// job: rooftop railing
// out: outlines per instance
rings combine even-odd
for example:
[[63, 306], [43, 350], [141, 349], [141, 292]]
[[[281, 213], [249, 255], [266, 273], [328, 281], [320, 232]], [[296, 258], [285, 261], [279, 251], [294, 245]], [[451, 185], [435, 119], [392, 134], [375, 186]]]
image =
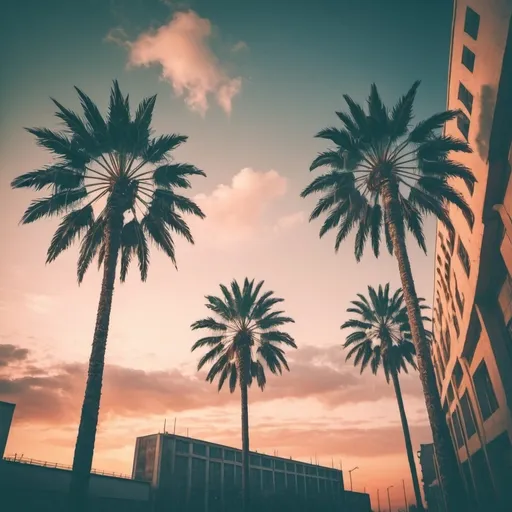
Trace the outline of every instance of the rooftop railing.
[[[35, 465], [37, 466], [61, 469], [66, 470], [72, 470], [72, 466], [63, 464], [29, 458], [25, 457], [22, 453], [22, 455], [15, 454], [13, 455], [4, 457], [3, 460], [25, 464]], [[93, 468], [90, 472], [93, 474], [114, 477], [126, 479], [133, 479], [129, 475], [120, 473], [110, 472], [99, 470]]]

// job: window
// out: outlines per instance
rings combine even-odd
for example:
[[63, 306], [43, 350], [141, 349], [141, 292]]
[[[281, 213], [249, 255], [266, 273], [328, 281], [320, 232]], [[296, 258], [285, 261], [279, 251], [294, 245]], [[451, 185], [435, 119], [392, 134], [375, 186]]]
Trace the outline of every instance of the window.
[[458, 338], [460, 335], [460, 327], [457, 319], [455, 315], [453, 315], [453, 324]]
[[229, 488], [235, 485], [235, 467], [233, 464], [225, 463], [224, 466], [224, 486]]
[[455, 297], [457, 304], [459, 310], [461, 315], [462, 316], [464, 312], [464, 306], [465, 302], [464, 295], [459, 291], [457, 281], [455, 277], [454, 279]]
[[255, 466], [261, 466], [261, 457], [258, 455], [256, 455], [250, 454], [250, 465]]
[[459, 130], [466, 140], [468, 140], [469, 136], [470, 122], [469, 118], [462, 112], [459, 112], [457, 116], [457, 126]]
[[454, 367], [453, 371], [453, 375], [456, 387], [459, 388], [462, 382], [463, 377], [463, 373], [462, 368], [459, 362], [460, 361], [457, 361]]
[[190, 443], [189, 442], [178, 439], [176, 441], [176, 452], [179, 453], [189, 453], [189, 447]]
[[457, 251], [459, 258], [466, 273], [469, 278], [471, 267], [469, 257], [469, 256], [466, 249], [461, 241], [459, 239]]
[[210, 458], [217, 459], [222, 459], [222, 449], [219, 447], [214, 446], [210, 446]]
[[465, 357], [469, 365], [471, 365], [477, 345], [481, 335], [482, 327], [477, 313], [474, 311], [472, 315], [471, 321], [469, 326], [467, 340], [463, 352], [463, 357]]
[[449, 403], [452, 403], [454, 399], [454, 393], [452, 385], [451, 384], [448, 386], [447, 395]]
[[484, 420], [488, 419], [498, 408], [498, 404], [492, 385], [485, 361], [482, 362], [477, 369], [473, 377], [477, 397], [482, 415]]
[[460, 422], [459, 414], [457, 409], [455, 409], [452, 415], [452, 421], [455, 434], [456, 442], [458, 448], [459, 448], [463, 445], [464, 441]]
[[275, 460], [274, 462], [274, 466], [276, 470], [283, 471], [284, 471], [285, 467], [284, 468], [285, 464], [283, 460]]
[[266, 457], [262, 457], [262, 466], [268, 468], [272, 468], [272, 461], [270, 458]]
[[235, 451], [236, 462], [241, 463], [242, 461], [242, 453], [241, 451], [237, 451], [236, 453]]
[[302, 474], [304, 473], [304, 466], [299, 464], [297, 464], [297, 473]]
[[295, 463], [290, 462], [286, 462], [286, 471], [289, 472], [295, 472]]
[[193, 443], [193, 454], [201, 456], [206, 457], [206, 445], [197, 443]]
[[224, 449], [224, 460], [231, 461], [235, 461], [235, 451], [231, 450]]
[[317, 468], [314, 466], [307, 466], [307, 467], [306, 471], [308, 475], [316, 476], [317, 474]]
[[467, 390], [462, 397], [460, 401], [463, 419], [466, 430], [467, 438], [469, 439], [476, 433], [476, 429], [473, 412], [469, 398]]
[[451, 337], [450, 332], [448, 328], [446, 328], [445, 335], [445, 349], [447, 354], [446, 360], [448, 361], [450, 353], [451, 353]]
[[464, 27], [464, 31], [471, 37], [475, 40], [477, 40], [479, 29], [480, 17], [474, 10], [469, 7], [467, 7], [466, 11]]
[[206, 460], [196, 458], [192, 458], [191, 479], [191, 484], [193, 488], [201, 487], [205, 487], [206, 477]]
[[462, 64], [471, 72], [473, 72], [474, 68], [475, 60], [475, 55], [470, 49], [465, 46], [463, 46], [462, 57]]
[[460, 82], [459, 84], [458, 97], [462, 104], [466, 107], [467, 111], [471, 114], [472, 110], [473, 100], [473, 96], [469, 90]]
[[274, 491], [274, 486], [273, 475], [272, 471], [264, 470], [262, 471], [263, 481], [263, 490], [268, 491]]

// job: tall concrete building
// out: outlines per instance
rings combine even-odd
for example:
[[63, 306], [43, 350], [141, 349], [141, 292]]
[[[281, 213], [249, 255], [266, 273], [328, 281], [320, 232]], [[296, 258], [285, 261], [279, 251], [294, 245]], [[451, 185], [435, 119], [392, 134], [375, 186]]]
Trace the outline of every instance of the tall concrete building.
[[511, 151], [512, 129], [512, 33], [511, 28], [512, 0], [455, 0], [454, 7], [448, 89], [448, 109], [461, 109], [460, 117], [446, 125], [446, 135], [467, 139], [473, 149], [473, 154], [457, 155], [458, 161], [471, 169], [478, 180], [474, 187], [468, 187], [459, 180], [454, 184], [472, 208], [475, 216], [473, 225], [469, 225], [456, 207], [450, 207], [450, 216], [455, 228], [452, 233], [439, 223], [437, 230], [433, 325], [434, 339], [432, 350], [443, 407], [447, 416], [465, 482], [477, 510], [512, 510], [512, 208]]
[[3, 458], [7, 442], [10, 429], [15, 408], [15, 404], [10, 403], [6, 402], [0, 401], [0, 460]]
[[[156, 502], [156, 510], [170, 510], [208, 512], [240, 511], [242, 453], [239, 449], [181, 436], [166, 433], [137, 437], [132, 475], [133, 479], [151, 481]], [[331, 511], [342, 512], [344, 496], [343, 475], [340, 470], [273, 456], [250, 452], [250, 476], [252, 500], [259, 510]], [[358, 496], [350, 496], [355, 505], [350, 507], [351, 511], [369, 512], [370, 507], [369, 496], [351, 493]]]

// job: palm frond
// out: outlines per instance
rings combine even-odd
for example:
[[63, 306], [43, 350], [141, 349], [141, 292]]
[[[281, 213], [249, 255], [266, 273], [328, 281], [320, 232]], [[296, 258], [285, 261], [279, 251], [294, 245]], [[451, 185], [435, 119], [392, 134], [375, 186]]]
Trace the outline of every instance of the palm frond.
[[60, 224], [53, 237], [47, 253], [47, 263], [54, 261], [58, 255], [68, 248], [78, 236], [79, 238], [86, 229], [91, 227], [94, 221], [93, 209], [91, 205], [87, 205], [81, 209], [73, 211], [66, 215]]
[[81, 202], [88, 194], [85, 187], [75, 189], [59, 191], [47, 197], [37, 200], [33, 200], [25, 212], [22, 218], [22, 223], [25, 224], [31, 223], [45, 216], [51, 217], [65, 211]]

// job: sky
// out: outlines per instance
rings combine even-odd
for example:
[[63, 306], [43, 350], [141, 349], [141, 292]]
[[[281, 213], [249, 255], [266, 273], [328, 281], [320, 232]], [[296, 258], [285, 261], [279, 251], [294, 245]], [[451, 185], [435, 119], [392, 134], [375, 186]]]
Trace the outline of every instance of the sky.
[[[37, 192], [10, 189], [12, 178], [52, 161], [22, 127], [57, 127], [51, 96], [71, 108], [79, 108], [74, 85], [88, 93], [105, 112], [112, 80], [116, 78], [133, 103], [157, 93], [153, 128], [157, 134], [179, 132], [190, 137], [176, 152], [176, 160], [197, 165], [208, 177], [195, 179], [190, 193], [207, 214], [206, 220], [188, 219], [196, 241], [194, 246], [177, 239], [178, 272], [164, 255], [153, 249], [148, 280], [143, 284], [134, 270], [125, 283], [116, 286], [107, 351], [103, 394], [93, 467], [130, 474], [136, 436], [155, 433], [177, 418], [177, 433], [240, 447], [239, 393], [217, 392], [196, 369], [199, 354], [189, 352], [198, 335], [190, 330], [191, 323], [206, 315], [204, 295], [218, 293], [220, 284], [247, 277], [265, 281], [265, 287], [285, 299], [284, 309], [296, 322], [289, 329], [299, 348], [288, 355], [291, 372], [269, 380], [265, 391], [250, 389], [251, 449], [301, 460], [358, 469], [353, 475], [354, 490], [369, 492], [375, 504], [377, 490], [405, 481], [410, 502], [412, 489], [396, 400], [383, 375], [362, 374], [344, 361], [342, 324], [350, 301], [367, 287], [390, 282], [393, 289], [400, 285], [396, 262], [385, 254], [377, 260], [369, 251], [358, 264], [353, 255], [353, 235], [335, 255], [333, 235], [318, 239], [319, 222], [307, 222], [316, 198], [301, 199], [299, 193], [317, 175], [308, 171], [312, 159], [328, 145], [313, 136], [322, 128], [336, 124], [335, 110], [344, 109], [343, 93], [363, 103], [374, 81], [390, 106], [418, 79], [422, 80], [416, 104], [417, 119], [445, 109], [452, 6], [448, 0], [379, 0], [258, 1], [81, 0], [11, 1], [0, 36], [4, 52], [0, 88], [0, 240], [0, 399], [18, 404], [6, 452], [69, 465], [72, 460], [100, 286], [100, 275], [93, 266], [79, 287], [76, 278], [77, 246], [45, 266], [46, 250], [58, 220], [46, 220], [20, 227], [22, 213]], [[431, 439], [417, 375], [401, 378], [415, 450]], [[434, 219], [426, 222], [429, 253], [425, 256], [410, 239], [409, 249], [419, 295], [432, 301]], [[391, 496], [394, 508], [403, 504], [402, 492]]]

